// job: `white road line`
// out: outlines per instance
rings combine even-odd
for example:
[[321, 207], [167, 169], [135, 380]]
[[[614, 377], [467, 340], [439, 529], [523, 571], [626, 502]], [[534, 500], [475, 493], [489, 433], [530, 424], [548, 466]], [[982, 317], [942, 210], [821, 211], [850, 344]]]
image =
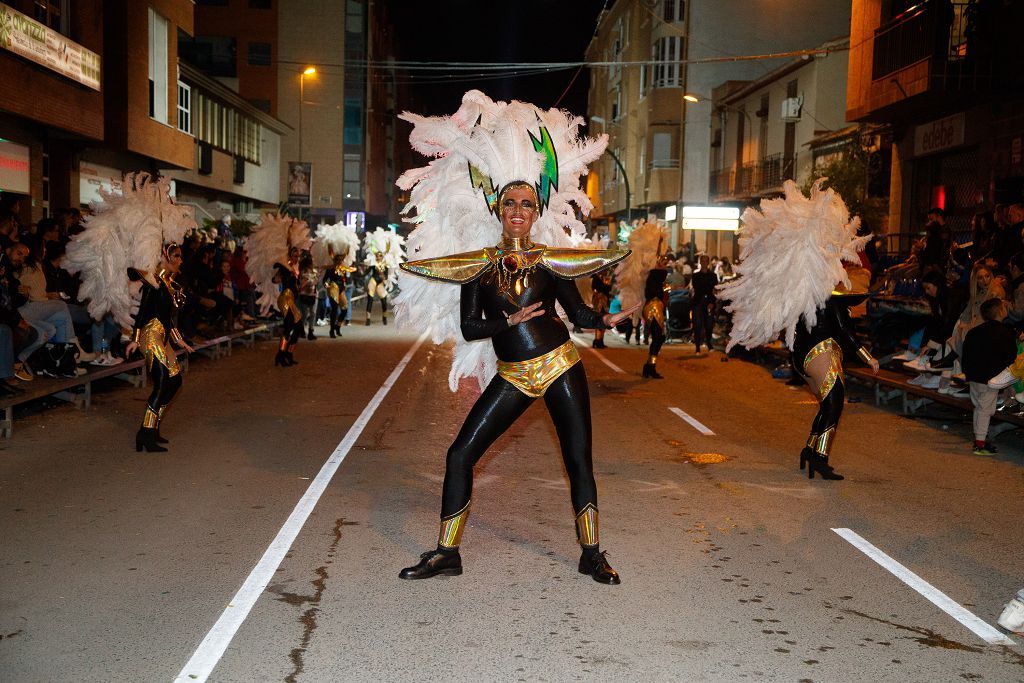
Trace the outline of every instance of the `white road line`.
[[709, 436], [716, 435], [713, 431], [691, 416], [677, 407], [669, 407], [668, 409], [688, 423], [704, 435]]
[[1005, 645], [1015, 645], [1015, 642], [944, 594], [903, 565], [848, 528], [834, 528], [832, 530], [938, 607], [977, 635], [987, 643]]
[[624, 370], [603, 356], [590, 346], [588, 346], [586, 340], [579, 336], [571, 333], [570, 335], [577, 344], [585, 348], [595, 355], [599, 360], [614, 371], [621, 374], [626, 374]]
[[253, 606], [268, 584], [335, 473], [379, 406], [427, 336], [425, 332], [404, 356], [368, 404], [332, 453], [262, 557], [188, 662], [175, 679], [175, 683], [187, 683], [206, 680], [213, 670]]

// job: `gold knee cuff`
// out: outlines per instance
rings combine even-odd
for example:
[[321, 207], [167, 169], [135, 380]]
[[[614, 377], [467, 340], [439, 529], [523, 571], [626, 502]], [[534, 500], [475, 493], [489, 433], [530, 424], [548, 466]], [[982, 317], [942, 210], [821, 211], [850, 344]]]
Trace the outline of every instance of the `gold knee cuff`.
[[142, 423], [143, 428], [151, 429], [157, 427], [159, 423], [159, 414], [151, 408], [147, 406]]
[[823, 434], [811, 434], [806, 445], [811, 449], [827, 458], [829, 456], [834, 440], [836, 428], [834, 426], [829, 428]]
[[456, 548], [460, 545], [462, 535], [468, 515], [471, 502], [467, 502], [464, 508], [453, 515], [441, 519], [438, 543], [438, 545], [445, 548]]
[[598, 509], [592, 503], [588, 503], [576, 516], [576, 523], [577, 537], [581, 546], [599, 546], [598, 518]]

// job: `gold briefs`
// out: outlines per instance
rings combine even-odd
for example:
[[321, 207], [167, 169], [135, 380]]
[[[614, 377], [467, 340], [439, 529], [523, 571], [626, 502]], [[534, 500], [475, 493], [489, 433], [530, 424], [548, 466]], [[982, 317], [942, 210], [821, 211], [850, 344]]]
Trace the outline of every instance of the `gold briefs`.
[[151, 370], [154, 359], [158, 360], [168, 371], [171, 377], [176, 376], [180, 371], [176, 355], [172, 350], [168, 355], [168, 348], [165, 341], [166, 335], [164, 327], [158, 318], [152, 318], [139, 332], [137, 342], [145, 357], [147, 370]]
[[645, 303], [642, 313], [643, 320], [647, 323], [657, 323], [664, 331], [665, 327], [665, 306], [664, 301], [660, 298], [652, 298]]
[[301, 314], [295, 301], [293, 292], [289, 289], [285, 289], [280, 294], [278, 298], [278, 309], [283, 317], [292, 316], [293, 320], [297, 321], [301, 320]]
[[818, 388], [816, 394], [819, 401], [823, 400], [838, 381], [842, 381], [842, 368], [843, 356], [841, 347], [834, 339], [828, 338], [814, 346], [808, 353], [803, 362], [804, 373], [809, 364], [821, 354], [826, 353], [830, 355], [830, 364], [824, 379]]
[[497, 364], [498, 374], [523, 393], [533, 398], [542, 397], [548, 388], [558, 377], [581, 360], [576, 348], [572, 341], [568, 341], [544, 355], [523, 361], [509, 362], [499, 360]]

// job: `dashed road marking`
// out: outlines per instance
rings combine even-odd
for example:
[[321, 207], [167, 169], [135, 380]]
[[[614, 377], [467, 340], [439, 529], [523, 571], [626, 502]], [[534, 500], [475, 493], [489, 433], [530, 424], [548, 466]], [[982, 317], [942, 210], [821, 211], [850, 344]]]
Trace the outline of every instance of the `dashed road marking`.
[[570, 336], [576, 344], [585, 348], [596, 356], [604, 364], [617, 373], [622, 374], [626, 374], [623, 369], [606, 358], [590, 346], [587, 343], [583, 338], [575, 334], [571, 334]]
[[707, 436], [712, 436], [716, 434], [703, 424], [682, 410], [677, 407], [669, 407], [668, 409], [675, 414], [688, 423], [701, 433]]

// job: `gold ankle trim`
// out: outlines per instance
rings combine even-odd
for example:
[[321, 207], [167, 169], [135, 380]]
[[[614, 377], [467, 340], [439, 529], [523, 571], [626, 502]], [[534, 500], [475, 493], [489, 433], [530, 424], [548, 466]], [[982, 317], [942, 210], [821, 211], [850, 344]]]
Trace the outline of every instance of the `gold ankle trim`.
[[576, 516], [576, 523], [577, 537], [581, 546], [599, 546], [598, 520], [598, 509], [592, 503], [588, 503]]
[[470, 501], [460, 511], [441, 520], [439, 535], [438, 540], [438, 545], [445, 548], [456, 548], [460, 547], [462, 534], [464, 530], [470, 507]]
[[811, 434], [807, 444], [808, 448], [809, 447], [817, 453], [827, 458], [829, 456], [834, 440], [836, 428], [834, 426], [829, 428], [822, 434]]
[[142, 423], [143, 428], [151, 429], [157, 427], [159, 423], [159, 415], [148, 406], [147, 406]]

